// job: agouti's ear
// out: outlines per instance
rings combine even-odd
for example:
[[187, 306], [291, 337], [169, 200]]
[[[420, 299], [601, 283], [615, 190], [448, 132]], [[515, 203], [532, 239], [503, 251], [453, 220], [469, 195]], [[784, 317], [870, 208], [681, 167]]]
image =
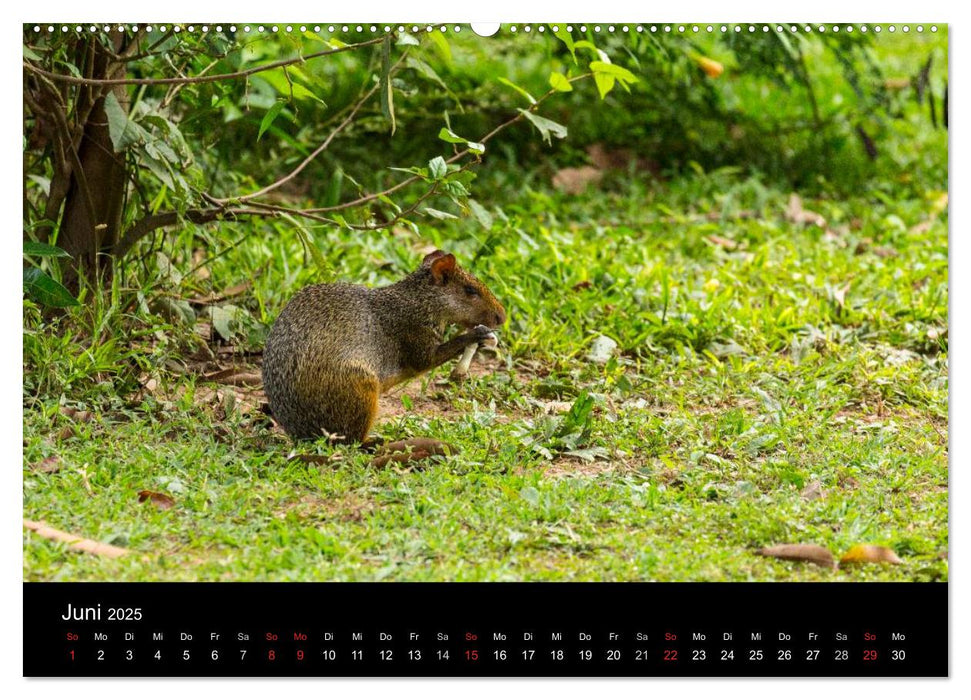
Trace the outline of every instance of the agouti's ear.
[[443, 284], [447, 283], [456, 266], [456, 260], [454, 255], [442, 253], [441, 251], [435, 251], [442, 254], [430, 261], [429, 268], [436, 283]]
[[447, 254], [445, 251], [439, 250], [438, 249], [426, 255], [423, 259], [421, 266], [425, 268], [430, 268], [433, 261]]

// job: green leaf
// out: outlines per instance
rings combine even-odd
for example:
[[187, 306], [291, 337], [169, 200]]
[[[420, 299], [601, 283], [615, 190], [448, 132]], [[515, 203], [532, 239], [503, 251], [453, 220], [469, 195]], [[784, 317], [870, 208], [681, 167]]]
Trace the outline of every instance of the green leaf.
[[564, 43], [571, 54], [575, 63], [577, 62], [574, 42], [570, 33], [566, 29], [565, 25], [550, 25], [551, 30], [555, 26], [557, 27], [554, 35]]
[[339, 203], [344, 179], [344, 171], [339, 166], [334, 173], [327, 188], [324, 203], [325, 206], [333, 206]]
[[443, 127], [438, 134], [438, 138], [449, 143], [458, 144], [466, 144], [467, 140], [459, 136], [449, 129], [450, 128]]
[[471, 153], [480, 154], [485, 153], [485, 145], [480, 143], [470, 141], [459, 136], [448, 128], [444, 127], [439, 131], [438, 138], [449, 143], [465, 145]]
[[39, 175], [31, 174], [27, 176], [31, 181], [35, 182], [42, 190], [44, 194], [49, 196], [50, 190], [50, 179]]
[[39, 303], [48, 306], [60, 308], [80, 305], [77, 299], [62, 285], [37, 267], [30, 267], [23, 270], [23, 284], [25, 292], [30, 298]]
[[72, 257], [68, 253], [59, 247], [43, 243], [32, 241], [27, 241], [23, 243], [23, 255], [27, 255], [37, 257]]
[[231, 324], [236, 320], [232, 310], [218, 306], [209, 306], [211, 324], [218, 334], [226, 341], [232, 341], [235, 335]]
[[537, 101], [531, 94], [524, 89], [508, 80], [504, 77], [499, 77], [498, 81], [512, 88], [527, 99], [531, 105], [535, 105]]
[[566, 76], [558, 72], [553, 72], [550, 76], [549, 81], [552, 88], [559, 92], [568, 92], [573, 90], [572, 85], [569, 81]]
[[23, 57], [31, 60], [38, 61], [42, 60], [40, 56], [33, 51], [27, 46], [23, 44]]
[[428, 35], [437, 52], [440, 56], [445, 64], [450, 67], [452, 66], [452, 54], [448, 43], [443, 33], [435, 31]]
[[619, 80], [623, 84], [628, 84], [638, 82], [638, 78], [628, 70], [620, 66], [611, 63], [599, 61], [593, 61], [589, 64], [591, 69], [595, 74], [604, 74], [609, 75]]
[[395, 167], [389, 167], [390, 170], [402, 172], [414, 175], [426, 181], [430, 179], [427, 169], [414, 166], [407, 168]]
[[431, 177], [435, 180], [439, 180], [447, 174], [448, 167], [443, 157], [437, 156], [429, 161], [428, 166], [428, 170]]
[[540, 492], [535, 487], [527, 486], [521, 489], [519, 493], [520, 497], [532, 506], [537, 507], [540, 502]]
[[521, 109], [518, 111], [537, 128], [548, 145], [552, 145], [551, 140], [551, 136], [561, 139], [566, 138], [568, 132], [567, 127], [544, 117], [535, 114], [527, 110]]
[[441, 220], [458, 219], [458, 217], [453, 214], [439, 210], [428, 207], [425, 207], [423, 211], [434, 218]]
[[326, 260], [315, 243], [312, 235], [303, 224], [290, 214], [281, 213], [281, 217], [293, 224], [301, 243], [309, 254], [321, 274], [326, 277], [330, 274], [331, 270]]
[[133, 144], [144, 142], [147, 134], [142, 128], [130, 120], [113, 92], [109, 92], [104, 101], [104, 108], [108, 123], [109, 133], [115, 152], [119, 153], [124, 151]]
[[394, 112], [393, 89], [392, 83], [390, 78], [391, 62], [391, 35], [387, 36], [382, 44], [382, 65], [380, 81], [380, 100], [381, 110], [384, 117], [390, 121], [391, 127], [391, 134], [394, 135], [396, 128], [396, 121]]
[[610, 63], [609, 56], [602, 50], [598, 48], [591, 42], [587, 40], [582, 40], [575, 43], [575, 48], [584, 48], [596, 54], [599, 58], [599, 60], [605, 63]]
[[254, 80], [262, 80], [269, 84], [279, 95], [297, 100], [314, 100], [326, 108], [326, 103], [312, 91], [302, 84], [293, 80], [293, 76], [302, 77], [302, 73], [291, 68], [286, 69], [290, 72], [285, 73], [283, 68], [267, 71], [259, 74]]
[[460, 199], [466, 199], [470, 194], [470, 192], [462, 182], [455, 180], [445, 180], [443, 186], [443, 191], [452, 197], [452, 199], [458, 203]]
[[475, 200], [470, 198], [467, 203], [474, 217], [486, 230], [490, 230], [492, 227], [494, 222], [494, 218], [488, 210]]
[[259, 141], [265, 132], [275, 120], [287, 103], [283, 100], [279, 100], [274, 103], [266, 113], [261, 121], [257, 137], [257, 141]]
[[400, 46], [418, 46], [419, 42], [417, 38], [411, 34], [406, 32], [401, 32], [403, 33], [398, 34], [396, 44]]
[[605, 73], [594, 73], [594, 79], [601, 99], [604, 99], [614, 86], [616, 81], [614, 77]]

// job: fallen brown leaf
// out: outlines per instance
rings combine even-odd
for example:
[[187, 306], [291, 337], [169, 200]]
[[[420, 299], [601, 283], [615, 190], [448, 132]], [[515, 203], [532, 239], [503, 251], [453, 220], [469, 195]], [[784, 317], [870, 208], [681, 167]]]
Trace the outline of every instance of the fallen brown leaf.
[[242, 370], [239, 368], [229, 368], [202, 376], [204, 380], [235, 386], [258, 386], [262, 385], [262, 377], [261, 373]]
[[899, 564], [904, 563], [893, 550], [885, 546], [857, 544], [851, 547], [843, 556], [840, 560], [840, 565], [868, 563], [880, 563]]
[[57, 439], [61, 441], [69, 439], [75, 436], [75, 429], [71, 426], [66, 426], [57, 432]]
[[42, 473], [55, 473], [61, 470], [61, 461], [59, 456], [53, 455], [43, 459], [38, 463], [31, 466], [31, 470]]
[[578, 291], [588, 289], [592, 286], [592, 282], [588, 280], [584, 280], [573, 285], [571, 290]]
[[731, 250], [737, 247], [738, 243], [733, 240], [714, 235], [708, 236], [708, 240], [712, 243], [720, 247]]
[[912, 82], [911, 78], [907, 77], [895, 77], [891, 78], [884, 79], [883, 86], [889, 90], [901, 90], [911, 86]]
[[445, 456], [455, 454], [459, 451], [453, 446], [435, 439], [427, 438], [415, 438], [388, 443], [382, 446], [371, 461], [371, 465], [380, 468], [387, 466], [391, 462], [402, 464], [426, 459], [434, 455]]
[[148, 374], [144, 374], [139, 377], [139, 382], [144, 390], [152, 394], [155, 394], [159, 387], [159, 383], [157, 379]]
[[93, 420], [94, 416], [93, 412], [67, 407], [61, 407], [60, 411], [61, 414], [78, 422], [89, 422]]
[[169, 509], [175, 506], [175, 500], [170, 496], [163, 493], [146, 490], [138, 491], [138, 499], [139, 503], [150, 502], [160, 509], [165, 510]]
[[825, 493], [822, 487], [821, 481], [812, 481], [803, 488], [800, 493], [801, 497], [807, 500], [816, 500], [825, 497]]
[[195, 332], [202, 340], [209, 341], [212, 339], [212, 326], [210, 322], [206, 321], [197, 321], [194, 327]]
[[298, 461], [310, 464], [329, 464], [343, 459], [342, 455], [336, 453], [331, 456], [307, 454], [291, 454], [288, 458], [289, 461]]
[[25, 528], [34, 532], [39, 536], [47, 539], [65, 543], [69, 548], [79, 551], [111, 558], [117, 558], [128, 554], [128, 550], [108, 544], [98, 542], [52, 528], [45, 523], [32, 521], [24, 519], [22, 524]]
[[830, 568], [836, 568], [836, 564], [832, 554], [828, 549], [822, 546], [813, 544], [782, 544], [761, 548], [755, 552], [760, 555], [788, 560], [806, 562]]
[[248, 280], [243, 282], [229, 287], [218, 293], [214, 292], [204, 296], [193, 298], [188, 300], [191, 304], [202, 305], [209, 305], [230, 299], [241, 295], [248, 291], [252, 286], [252, 280]]
[[887, 246], [880, 246], [873, 248], [873, 253], [879, 257], [884, 258], [890, 258], [899, 256], [897, 250], [891, 247]]

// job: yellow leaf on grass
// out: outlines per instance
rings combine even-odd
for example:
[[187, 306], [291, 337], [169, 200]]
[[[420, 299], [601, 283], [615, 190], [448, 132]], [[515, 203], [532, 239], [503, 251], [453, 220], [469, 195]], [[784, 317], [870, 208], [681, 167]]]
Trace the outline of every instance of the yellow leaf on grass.
[[903, 563], [893, 550], [884, 546], [858, 544], [851, 547], [843, 556], [840, 561], [841, 565], [851, 564], [872, 563], [880, 563], [899, 564]]

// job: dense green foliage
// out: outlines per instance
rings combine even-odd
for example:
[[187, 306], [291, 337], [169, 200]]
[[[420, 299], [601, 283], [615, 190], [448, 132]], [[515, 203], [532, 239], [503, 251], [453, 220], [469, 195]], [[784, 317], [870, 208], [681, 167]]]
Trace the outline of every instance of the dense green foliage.
[[[121, 234], [147, 215], [208, 206], [206, 199], [256, 191], [293, 170], [408, 50], [393, 79], [394, 135], [388, 105], [374, 96], [323, 154], [264, 201], [292, 210], [341, 205], [409, 176], [390, 167], [425, 169], [415, 185], [341, 212], [336, 224], [288, 215], [178, 224], [137, 241], [101, 288], [81, 285], [80, 304], [58, 314], [30, 299], [24, 301], [24, 517], [134, 550], [127, 558], [105, 561], [26, 534], [26, 579], [394, 579], [928, 580], [947, 577], [947, 139], [939, 109], [931, 120], [928, 94], [941, 101], [947, 35], [852, 36], [640, 35], [587, 36], [619, 67], [612, 90], [601, 99], [606, 74], [576, 81], [495, 137], [442, 174], [461, 186], [434, 192], [399, 219], [434, 184], [445, 159], [483, 138], [561, 82], [551, 74], [578, 77], [601, 57], [575, 33], [570, 44], [547, 34], [481, 40], [466, 34], [365, 48], [311, 60], [284, 74], [182, 87], [157, 121], [168, 87], [135, 88], [128, 118], [147, 132], [125, 150], [139, 184], [129, 190]], [[318, 444], [298, 448], [318, 461], [290, 460], [293, 447], [258, 410], [260, 393], [207, 380], [231, 365], [255, 372], [265, 333], [287, 299], [301, 286], [328, 279], [386, 285], [414, 267], [428, 245], [450, 250], [492, 288], [509, 310], [500, 359], [481, 366], [470, 383], [450, 385], [445, 368], [384, 398], [380, 436], [436, 436], [461, 447], [461, 454], [412, 471], [374, 470], [357, 450]], [[327, 45], [317, 37], [213, 37], [166, 40], [129, 75], [159, 77], [173, 73], [230, 72]], [[905, 564], [829, 570], [757, 557], [754, 548], [784, 542], [818, 542], [838, 553], [860, 542], [890, 545]], [[550, 178], [593, 159], [599, 174], [581, 195], [558, 192]], [[29, 147], [25, 199], [40, 196], [50, 164]], [[24, 248], [32, 267], [58, 278], [57, 250], [33, 241]], [[138, 491], [166, 492], [176, 500], [168, 510], [138, 501]], [[606, 363], [587, 356], [602, 335], [618, 344]], [[165, 162], [164, 143], [188, 159], [153, 168], [151, 146]], [[48, 225], [28, 206], [27, 237]], [[588, 153], [590, 145], [610, 154], [609, 168]], [[537, 114], [570, 130], [563, 139]], [[917, 77], [933, 57], [919, 100]], [[55, 221], [47, 245], [59, 243]]]

